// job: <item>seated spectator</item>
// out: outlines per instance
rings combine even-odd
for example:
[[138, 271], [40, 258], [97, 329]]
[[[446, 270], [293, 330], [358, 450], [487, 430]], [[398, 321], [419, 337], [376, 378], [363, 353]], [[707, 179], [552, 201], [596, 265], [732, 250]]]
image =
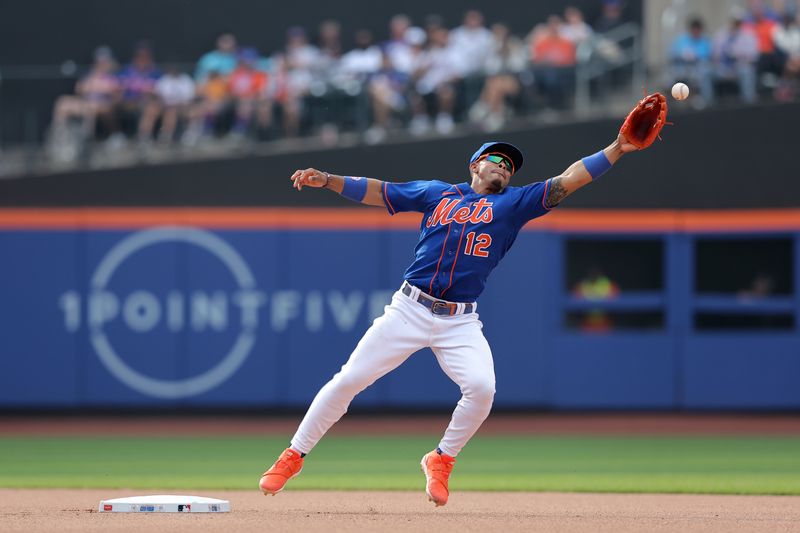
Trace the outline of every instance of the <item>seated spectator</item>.
[[433, 23], [428, 32], [428, 47], [420, 56], [413, 75], [414, 83], [411, 95], [414, 115], [410, 124], [411, 134], [418, 135], [427, 132], [430, 126], [429, 119], [431, 107], [436, 109], [435, 129], [441, 134], [448, 134], [454, 130], [453, 114], [456, 94], [456, 84], [460, 81], [462, 69], [459, 64], [460, 54], [449, 44], [449, 30]]
[[745, 15], [743, 25], [744, 29], [753, 33], [757, 40], [759, 56], [756, 68], [758, 75], [769, 74], [774, 78], [780, 75], [782, 64], [773, 41], [773, 34], [776, 24], [776, 14], [768, 12], [763, 0], [748, 0], [748, 11]]
[[743, 27], [743, 12], [735, 9], [732, 13], [729, 25], [720, 29], [713, 42], [712, 53], [716, 78], [723, 81], [734, 82], [738, 84], [741, 99], [748, 104], [756, 101], [756, 63], [759, 56], [757, 40], [754, 35]]
[[797, 18], [787, 13], [772, 35], [777, 49], [783, 58], [782, 76], [775, 93], [775, 98], [779, 101], [791, 101], [796, 98], [800, 89], [800, 29]]
[[227, 77], [237, 66], [237, 45], [236, 38], [231, 34], [227, 33], [219, 36], [216, 42], [216, 49], [203, 55], [198, 62], [195, 73], [195, 81], [199, 84], [203, 84], [208, 76], [212, 71], [223, 77]]
[[257, 110], [259, 124], [267, 124], [271, 122], [273, 110], [277, 109], [280, 113], [280, 118], [283, 129], [283, 134], [287, 137], [294, 137], [299, 133], [301, 106], [301, 95], [294, 87], [291, 80], [291, 75], [285, 55], [277, 54], [272, 59], [271, 63], [272, 67], [269, 73], [264, 95]]
[[180, 72], [176, 65], [170, 65], [163, 76], [156, 82], [155, 89], [157, 100], [146, 108], [142, 121], [144, 130], [151, 136], [157, 120], [162, 119], [158, 137], [161, 143], [169, 143], [173, 141], [179, 120], [188, 118], [191, 105], [195, 96], [195, 85], [192, 77], [185, 73]]
[[289, 76], [289, 83], [293, 91], [302, 96], [309, 93], [321, 57], [319, 49], [308, 42], [306, 31], [300, 27], [292, 27], [287, 30], [287, 39], [283, 57]]
[[459, 56], [458, 62], [461, 69], [461, 77], [463, 81], [460, 85], [460, 101], [463, 107], [470, 107], [477, 101], [484, 84], [485, 76], [484, 68], [488, 58], [491, 53], [494, 39], [490, 30], [485, 26], [483, 14], [479, 10], [471, 9], [464, 14], [462, 25], [452, 30], [449, 37], [450, 45]]
[[[253, 48], [242, 48], [239, 53], [237, 66], [228, 78], [228, 93], [232, 99], [235, 110], [235, 121], [231, 131], [232, 138], [242, 138], [247, 136], [252, 120], [256, 113], [256, 108], [265, 104], [259, 101], [266, 97], [267, 73], [256, 68], [259, 57], [258, 52]], [[258, 116], [262, 120], [271, 121], [271, 115], [262, 114]], [[257, 124], [259, 128], [265, 129], [270, 126], [270, 122]]]
[[361, 29], [356, 32], [355, 37], [355, 48], [347, 52], [341, 57], [339, 65], [339, 73], [346, 78], [358, 81], [359, 83], [363, 82], [383, 68], [383, 55], [380, 48], [374, 44], [372, 34], [369, 30]]
[[52, 140], [55, 145], [65, 145], [68, 141], [68, 122], [74, 118], [79, 118], [82, 122], [83, 140], [94, 137], [97, 118], [106, 121], [110, 132], [113, 127], [113, 110], [120, 97], [120, 86], [119, 81], [115, 75], [116, 65], [110, 49], [106, 47], [100, 47], [94, 51], [94, 62], [90, 71], [76, 83], [75, 95], [67, 95], [59, 97], [55, 103], [52, 130]]
[[[407, 32], [411, 26], [411, 19], [405, 15], [399, 14], [392, 17], [390, 24], [390, 39], [381, 45], [384, 55], [388, 56], [389, 61], [392, 69], [410, 75], [413, 69], [413, 47], [406, 38]], [[418, 30], [422, 31], [419, 27]]]
[[197, 100], [190, 110], [190, 123], [181, 141], [186, 145], [194, 145], [203, 138], [213, 134], [218, 118], [229, 106], [229, 94], [227, 80], [218, 72], [212, 70], [207, 73], [205, 82], [197, 85]]
[[577, 8], [569, 5], [564, 12], [564, 22], [559, 29], [562, 36], [572, 42], [576, 48], [582, 43], [592, 38], [593, 34], [593, 30], [585, 21], [582, 12]]
[[560, 34], [561, 20], [557, 15], [551, 15], [548, 19], [547, 24], [535, 31], [531, 44], [531, 59], [535, 82], [539, 91], [545, 96], [548, 106], [557, 109], [565, 109], [567, 105], [567, 97], [573, 86], [576, 57], [575, 45]]
[[681, 81], [698, 88], [700, 98], [695, 97], [691, 100], [697, 101], [698, 108], [713, 104], [714, 100], [712, 67], [711, 63], [712, 47], [710, 38], [705, 34], [703, 21], [697, 17], [689, 21], [688, 32], [678, 36], [672, 44], [670, 51], [671, 75], [668, 83], [670, 87], [674, 82]]
[[[411, 26], [405, 30], [402, 44], [395, 39], [385, 44], [382, 66], [381, 70], [371, 77], [368, 83], [368, 93], [370, 100], [373, 122], [371, 127], [365, 132], [364, 139], [369, 144], [376, 144], [383, 141], [387, 135], [387, 131], [391, 129], [393, 118], [406, 114], [409, 108], [409, 95], [411, 76], [423, 53], [423, 48], [426, 41], [426, 33], [422, 28]], [[396, 22], [392, 27], [394, 31], [400, 24]]]
[[364, 138], [368, 144], [376, 144], [384, 140], [390, 127], [393, 116], [404, 112], [407, 108], [406, 90], [408, 85], [409, 75], [394, 68], [389, 54], [383, 54], [381, 69], [370, 77], [367, 87], [373, 118], [373, 122], [370, 128], [365, 131]]
[[621, 0], [602, 0], [601, 16], [595, 21], [594, 27], [594, 31], [600, 34], [608, 32], [624, 24], [625, 22], [622, 15], [622, 4]]
[[156, 81], [161, 77], [161, 73], [155, 64], [149, 44], [141, 43], [136, 46], [131, 63], [122, 70], [118, 76], [122, 90], [122, 97], [117, 107], [116, 112], [124, 130], [132, 130], [135, 123], [138, 141], [143, 142], [149, 141], [152, 133], [152, 125], [147, 123], [145, 110], [156, 102], [155, 89]]
[[469, 117], [472, 122], [481, 126], [484, 130], [492, 132], [501, 129], [510, 113], [506, 102], [520, 94], [521, 88], [520, 75], [526, 70], [528, 58], [525, 47], [521, 40], [510, 33], [510, 29], [505, 24], [497, 23], [491, 27], [493, 40], [484, 70], [488, 76], [478, 101], [470, 108]]
[[341, 35], [341, 26], [339, 22], [335, 20], [326, 20], [321, 23], [319, 29], [319, 56], [316, 68], [318, 71], [318, 75], [324, 78], [329, 78], [336, 74], [342, 54]]

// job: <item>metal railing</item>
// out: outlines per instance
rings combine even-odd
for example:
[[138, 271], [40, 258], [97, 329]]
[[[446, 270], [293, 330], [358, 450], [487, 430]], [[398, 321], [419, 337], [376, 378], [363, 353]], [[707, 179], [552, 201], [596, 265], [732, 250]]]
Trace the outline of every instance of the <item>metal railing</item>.
[[591, 99], [591, 85], [593, 81], [603, 78], [613, 71], [623, 68], [630, 67], [632, 72], [631, 81], [631, 92], [635, 98], [639, 99], [645, 80], [645, 67], [643, 59], [643, 38], [640, 26], [634, 23], [626, 23], [608, 32], [594, 36], [580, 44], [577, 49], [576, 56], [577, 61], [575, 79], [575, 109], [578, 113], [589, 111]]

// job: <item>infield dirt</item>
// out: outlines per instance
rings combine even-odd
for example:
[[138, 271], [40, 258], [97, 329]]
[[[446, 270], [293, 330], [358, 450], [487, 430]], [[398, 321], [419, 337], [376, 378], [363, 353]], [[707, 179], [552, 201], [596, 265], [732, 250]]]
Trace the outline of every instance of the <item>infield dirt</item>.
[[[97, 513], [99, 500], [132, 495], [130, 491], [67, 490], [22, 490], [0, 489], [0, 522], [4, 532], [52, 531], [165, 533], [169, 531], [222, 532], [368, 532], [526, 532], [537, 531], [556, 532], [726, 532], [800, 531], [800, 497], [624, 494], [504, 493], [461, 492], [452, 494], [447, 507], [435, 508], [426, 500], [424, 492], [378, 492], [286, 491], [274, 497], [266, 497], [257, 492], [219, 492], [196, 494], [230, 500], [232, 512], [224, 514], [141, 514]], [[195, 494], [192, 490], [178, 493]]]

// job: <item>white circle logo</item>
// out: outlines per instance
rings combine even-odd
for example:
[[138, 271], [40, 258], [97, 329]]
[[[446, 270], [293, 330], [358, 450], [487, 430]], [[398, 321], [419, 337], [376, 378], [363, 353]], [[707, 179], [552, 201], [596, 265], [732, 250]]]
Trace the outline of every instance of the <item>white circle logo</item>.
[[[150, 377], [129, 366], [119, 355], [107, 337], [101, 324], [90, 324], [90, 340], [99, 358], [108, 371], [122, 382], [138, 392], [158, 398], [175, 399], [201, 394], [223, 383], [239, 369], [252, 349], [256, 339], [254, 328], [244, 326], [230, 349], [220, 362], [202, 374], [179, 380], [167, 380]], [[100, 262], [90, 281], [90, 289], [99, 293], [105, 290], [115, 271], [124, 261], [145, 247], [164, 242], [185, 242], [204, 249], [221, 261], [232, 274], [240, 290], [253, 291], [256, 287], [255, 279], [247, 264], [237, 251], [220, 238], [209, 232], [195, 228], [164, 226], [141, 231], [128, 236], [113, 247]], [[159, 317], [141, 313], [133, 315], [143, 329], [149, 327]], [[151, 309], [147, 305], [146, 294], [141, 294], [137, 296], [139, 306], [133, 305], [131, 309]]]

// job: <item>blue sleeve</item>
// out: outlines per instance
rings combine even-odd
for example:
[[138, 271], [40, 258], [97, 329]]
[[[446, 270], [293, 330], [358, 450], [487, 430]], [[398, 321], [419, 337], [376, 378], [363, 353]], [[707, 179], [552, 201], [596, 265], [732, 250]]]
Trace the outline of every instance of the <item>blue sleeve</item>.
[[404, 183], [384, 182], [382, 186], [383, 191], [383, 196], [386, 207], [390, 214], [412, 211], [419, 212], [425, 212], [428, 204], [428, 192], [432, 182], [430, 181], [413, 181]]
[[523, 224], [528, 221], [546, 214], [555, 206], [548, 206], [545, 200], [551, 184], [551, 180], [549, 179], [543, 182], [534, 183], [520, 188], [520, 198], [516, 212], [517, 219]]

